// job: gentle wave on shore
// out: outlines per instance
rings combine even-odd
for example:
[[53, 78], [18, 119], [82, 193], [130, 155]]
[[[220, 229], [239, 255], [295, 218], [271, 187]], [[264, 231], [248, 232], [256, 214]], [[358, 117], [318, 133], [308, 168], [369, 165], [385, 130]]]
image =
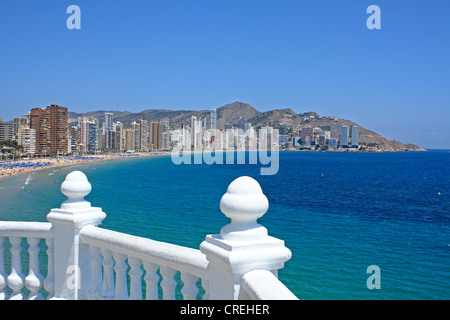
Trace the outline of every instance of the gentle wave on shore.
[[0, 179], [6, 177], [23, 174], [40, 170], [59, 167], [91, 162], [117, 159], [121, 159], [133, 157], [152, 156], [161, 155], [165, 153], [135, 153], [131, 154], [125, 153], [120, 153], [116, 154], [105, 154], [82, 156], [76, 156], [52, 158], [41, 158], [28, 160], [8, 161], [0, 162]]

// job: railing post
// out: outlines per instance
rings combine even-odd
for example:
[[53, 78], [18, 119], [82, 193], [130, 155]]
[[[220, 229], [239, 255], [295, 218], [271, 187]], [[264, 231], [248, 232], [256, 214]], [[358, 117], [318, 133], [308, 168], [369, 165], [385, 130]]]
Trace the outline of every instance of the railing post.
[[266, 228], [256, 222], [268, 211], [269, 203], [258, 182], [251, 177], [240, 177], [230, 184], [220, 203], [220, 209], [227, 217], [231, 219], [231, 223], [223, 227], [219, 234], [206, 236], [199, 249], [205, 254], [208, 261], [209, 283], [209, 299], [214, 300], [237, 300], [239, 295], [241, 279], [244, 274], [252, 270], [262, 269], [271, 271], [277, 276], [277, 270], [283, 268], [285, 262], [291, 258], [291, 251], [284, 246], [284, 241], [269, 236]]
[[75, 171], [68, 174], [61, 186], [61, 192], [69, 198], [62, 204], [60, 209], [52, 209], [46, 218], [51, 222], [54, 235], [54, 298], [72, 300], [87, 299], [87, 295], [91, 278], [90, 279], [91, 268], [89, 260], [89, 250], [86, 245], [80, 246], [79, 233], [82, 228], [87, 225], [99, 225], [107, 215], [99, 208], [91, 207], [90, 203], [83, 198], [91, 192], [91, 185], [88, 181], [87, 177], [80, 171]]

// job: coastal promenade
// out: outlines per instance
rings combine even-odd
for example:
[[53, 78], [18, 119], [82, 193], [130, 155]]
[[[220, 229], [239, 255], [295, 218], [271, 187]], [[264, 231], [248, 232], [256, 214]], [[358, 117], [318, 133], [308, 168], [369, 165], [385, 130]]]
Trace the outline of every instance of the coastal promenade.
[[10, 161], [6, 161], [0, 162], [0, 179], [10, 177], [16, 175], [23, 174], [35, 171], [46, 169], [85, 163], [100, 161], [141, 157], [145, 157], [163, 155], [164, 153], [116, 153], [112, 154], [104, 154], [80, 156], [61, 157], [53, 158], [42, 158], [26, 160]]

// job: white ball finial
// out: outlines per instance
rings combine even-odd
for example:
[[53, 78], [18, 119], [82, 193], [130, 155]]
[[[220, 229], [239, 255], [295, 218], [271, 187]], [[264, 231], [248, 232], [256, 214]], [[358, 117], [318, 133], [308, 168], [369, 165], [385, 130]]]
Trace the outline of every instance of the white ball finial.
[[79, 171], [73, 171], [67, 175], [65, 180], [61, 186], [61, 191], [64, 195], [68, 197], [68, 201], [65, 201], [65, 205], [77, 203], [82, 203], [86, 204], [88, 202], [84, 200], [84, 197], [88, 195], [91, 191], [91, 185], [88, 180], [86, 176], [83, 172]]
[[268, 200], [264, 194], [258, 182], [254, 179], [250, 177], [244, 176], [233, 181], [229, 186], [220, 203], [220, 210], [233, 222], [221, 229], [221, 236], [225, 239], [234, 239], [256, 235], [267, 235], [267, 230], [263, 227], [257, 224], [256, 220], [262, 217], [267, 211], [269, 207]]

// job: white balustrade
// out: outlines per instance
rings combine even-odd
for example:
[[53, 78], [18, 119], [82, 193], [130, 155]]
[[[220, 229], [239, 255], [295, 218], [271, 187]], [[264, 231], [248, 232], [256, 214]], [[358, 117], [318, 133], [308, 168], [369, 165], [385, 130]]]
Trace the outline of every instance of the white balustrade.
[[21, 244], [22, 238], [13, 236], [9, 238], [11, 245], [12, 245], [10, 249], [11, 255], [11, 272], [7, 279], [7, 283], [8, 287], [12, 289], [12, 293], [10, 297], [11, 300], [21, 300], [25, 298], [25, 295], [21, 291], [24, 285], [24, 275], [22, 271], [21, 253], [22, 249]]
[[201, 278], [201, 283], [202, 287], [205, 291], [205, 294], [203, 296], [203, 300], [209, 300], [209, 292], [208, 294], [209, 286], [209, 282], [208, 280], [203, 278], [202, 280]]
[[182, 273], [181, 275], [181, 279], [184, 285], [181, 291], [183, 295], [183, 299], [186, 300], [196, 300], [197, 295], [199, 291], [199, 290], [196, 284], [199, 278], [191, 275], [187, 273]]
[[45, 242], [48, 248], [46, 252], [48, 257], [47, 262], [48, 269], [47, 276], [44, 281], [44, 287], [47, 292], [48, 292], [48, 296], [47, 299], [50, 299], [54, 297], [54, 243], [53, 238], [47, 238], [46, 237]]
[[[207, 279], [207, 262], [204, 255], [198, 250], [165, 243], [94, 227], [84, 227], [80, 234], [81, 241], [89, 245], [91, 253], [91, 263], [96, 264], [98, 260], [95, 248], [100, 247], [103, 258], [103, 276], [93, 271], [91, 276], [95, 278], [103, 277], [103, 292], [98, 296], [103, 299], [142, 299], [144, 295], [147, 300], [159, 300], [159, 286], [161, 287], [162, 299], [171, 300], [176, 298], [175, 290], [177, 283], [175, 275], [180, 270], [182, 285], [181, 294], [188, 299], [196, 299], [198, 292], [197, 282], [199, 278]], [[98, 279], [91, 279], [91, 297], [93, 292], [98, 291]], [[124, 280], [129, 265], [129, 274], [130, 279], [128, 296], [127, 284]], [[142, 289], [142, 280], [145, 281], [146, 286]], [[114, 294], [110, 291], [115, 286]]]
[[4, 289], [6, 288], [6, 281], [7, 275], [5, 269], [3, 251], [4, 253], [4, 247], [3, 243], [5, 238], [1, 236], [0, 237], [0, 300], [5, 300], [9, 297], [7, 293]]
[[161, 266], [160, 268], [160, 272], [162, 277], [161, 286], [163, 290], [163, 300], [175, 300], [175, 290], [177, 283], [174, 278], [176, 273], [176, 270], [174, 270], [166, 266]]
[[130, 299], [133, 300], [142, 300], [142, 276], [144, 272], [143, 271], [141, 267], [142, 263], [140, 259], [134, 257], [130, 257], [128, 260], [129, 266], [130, 264], [131, 269], [129, 273], [130, 279]]
[[[8, 299], [17, 300], [28, 299], [32, 300], [44, 298], [41, 291], [44, 285], [44, 278], [40, 272], [41, 268], [39, 257], [40, 250], [39, 246], [41, 239], [48, 239], [52, 238], [51, 227], [51, 223], [23, 222], [0, 222], [0, 300], [4, 300]], [[9, 250], [11, 255], [10, 272], [8, 275], [5, 268], [4, 255], [5, 248], [4, 243], [7, 238], [11, 246]], [[28, 276], [23, 273], [22, 256], [23, 252], [28, 252]], [[47, 276], [52, 277], [53, 270], [51, 264], [47, 264]], [[48, 292], [47, 296], [51, 296], [52, 288], [48, 286], [44, 288]], [[23, 292], [24, 287], [30, 291], [28, 298]], [[28, 244], [28, 251], [24, 245], [24, 238]], [[7, 288], [13, 291], [8, 295]]]
[[159, 299], [158, 290], [158, 282], [160, 278], [157, 272], [159, 268], [160, 267], [156, 264], [146, 260], [145, 259], [143, 264], [146, 274], [144, 277], [144, 279], [146, 283], [146, 300], [157, 300]]
[[29, 247], [28, 251], [29, 253], [29, 273], [25, 280], [25, 286], [30, 292], [28, 299], [31, 300], [42, 300], [43, 298], [42, 294], [38, 291], [43, 287], [43, 277], [40, 272], [39, 259], [38, 255], [40, 250], [38, 247], [40, 240], [39, 238], [29, 237], [27, 240]]
[[[112, 252], [109, 250], [101, 248], [101, 253], [103, 257], [102, 263], [104, 272], [103, 275], [103, 287], [101, 297], [105, 299], [111, 299], [114, 297], [115, 293], [114, 276], [114, 272], [113, 267], [115, 263], [114, 259], [112, 257]], [[95, 287], [90, 289], [95, 290]], [[93, 281], [95, 282], [95, 278]]]
[[[87, 226], [98, 226], [107, 215], [99, 207], [92, 207], [90, 203], [84, 199], [91, 191], [92, 187], [87, 178], [81, 171], [73, 171], [67, 175], [65, 180], [61, 186], [61, 191], [68, 199], [62, 203], [60, 208], [52, 209], [47, 216], [47, 220], [52, 224], [55, 257], [54, 258], [54, 296], [59, 299], [77, 300], [80, 299], [88, 299], [88, 288], [91, 280], [90, 275], [90, 268], [81, 273], [81, 267], [89, 264], [90, 255], [88, 246], [81, 245], [79, 236], [82, 229]], [[66, 281], [69, 276], [71, 281]]]
[[248, 300], [286, 300], [297, 300], [297, 297], [281, 282], [277, 278], [273, 273], [267, 270], [253, 270], [243, 275], [241, 282], [241, 289], [239, 293], [239, 299]]
[[90, 246], [91, 260], [90, 258], [91, 264], [91, 286], [88, 292], [88, 299], [98, 299], [98, 294], [102, 289], [102, 268], [101, 264], [102, 260], [102, 256], [100, 254], [100, 249], [94, 246]]
[[269, 203], [258, 182], [250, 177], [240, 177], [232, 182], [220, 202], [220, 209], [225, 216], [231, 219], [231, 223], [225, 226], [220, 230], [220, 234], [208, 235], [200, 246], [201, 252], [205, 254], [208, 261], [209, 289], [209, 298], [215, 300], [238, 300], [242, 276], [248, 272], [257, 269], [268, 270], [275, 274], [277, 270], [283, 268], [285, 262], [291, 258], [291, 251], [284, 246], [284, 241], [268, 236], [268, 230], [256, 221], [268, 211]]
[[126, 256], [123, 254], [114, 251], [113, 256], [115, 263], [114, 268], [116, 276], [116, 282], [115, 299], [120, 300], [129, 300], [127, 285], [126, 270], [127, 272], [128, 266], [126, 262], [125, 263]]
[[[68, 198], [59, 209], [52, 209], [47, 217], [48, 223], [22, 222], [0, 222], [0, 299], [24, 299], [23, 287], [30, 291], [29, 299], [42, 299], [45, 288], [47, 299], [101, 299], [140, 300], [144, 298], [149, 300], [182, 298], [186, 300], [203, 299], [280, 298], [275, 292], [281, 292], [281, 298], [295, 298], [277, 278], [277, 272], [291, 256], [283, 241], [269, 236], [267, 229], [255, 222], [268, 210], [268, 202], [257, 182], [250, 177], [242, 177], [232, 182], [219, 204], [222, 211], [232, 222], [221, 229], [220, 234], [208, 235], [198, 250], [104, 229], [97, 227], [107, 215], [99, 208], [92, 207], [84, 198], [91, 190], [91, 186], [83, 172], [76, 171], [69, 174], [60, 189]], [[11, 243], [10, 273], [6, 273], [4, 256], [6, 238]], [[23, 275], [21, 256], [22, 252], [28, 252], [29, 261], [28, 276]], [[45, 239], [47, 260], [39, 261], [41, 239]], [[47, 272], [45, 280], [40, 271], [46, 264]], [[28, 250], [22, 247], [24, 238], [28, 244]], [[271, 291], [269, 286], [275, 286], [278, 291]]]
[[[125, 282], [122, 280], [125, 273], [125, 265], [130, 267], [128, 274], [130, 276], [129, 299], [141, 299], [144, 295], [147, 300], [159, 300], [159, 286], [160, 284], [163, 299], [176, 299], [175, 289], [177, 285], [175, 278], [176, 271], [181, 272], [182, 290], [182, 295], [193, 298], [193, 293], [199, 288], [193, 288], [193, 280], [196, 285], [198, 278], [207, 279], [207, 262], [204, 255], [198, 250], [152, 240], [95, 227], [87, 226], [80, 231], [80, 240], [92, 247], [99, 247], [103, 260], [103, 292], [99, 295], [103, 298], [109, 299], [121, 297], [127, 299]], [[105, 284], [109, 289], [114, 283], [114, 274], [111, 267], [114, 263], [116, 289], [114, 294], [106, 295]], [[91, 253], [91, 262], [95, 263], [96, 258]], [[142, 279], [146, 282], [145, 291], [141, 284]], [[110, 259], [113, 254], [115, 259]], [[97, 283], [95, 279], [91, 283]], [[119, 282], [121, 287], [117, 289]], [[92, 287], [90, 291], [96, 291]], [[121, 264], [118, 268], [117, 263]]]

